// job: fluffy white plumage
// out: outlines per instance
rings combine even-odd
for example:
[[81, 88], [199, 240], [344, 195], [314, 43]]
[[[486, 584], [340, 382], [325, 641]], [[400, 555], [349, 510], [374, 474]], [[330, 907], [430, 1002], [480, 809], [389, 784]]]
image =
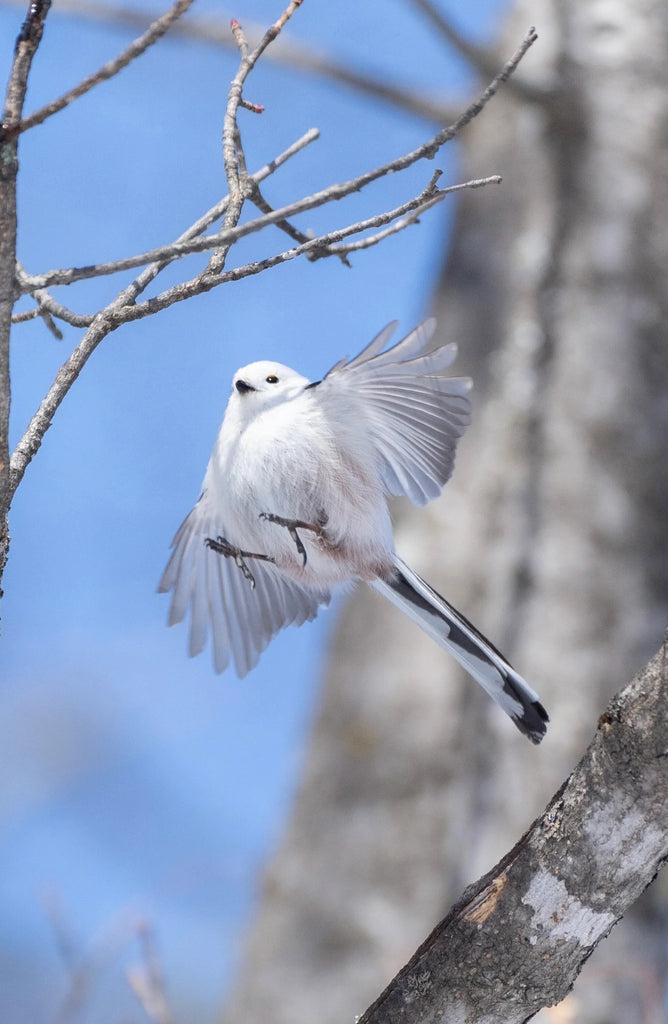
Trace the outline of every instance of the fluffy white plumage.
[[544, 735], [547, 717], [535, 694], [492, 645], [395, 555], [387, 496], [404, 494], [419, 506], [438, 496], [452, 473], [456, 444], [469, 421], [471, 380], [444, 376], [457, 354], [453, 343], [425, 352], [436, 324], [429, 319], [392, 347], [385, 349], [396, 324], [390, 324], [355, 358], [337, 363], [320, 382], [312, 383], [285, 365], [261, 361], [239, 369], [205, 476], [200, 499], [175, 535], [172, 554], [158, 589], [173, 592], [169, 625], [181, 621], [190, 605], [190, 655], [201, 652], [210, 629], [215, 669], [222, 672], [232, 657], [241, 677], [254, 667], [272, 637], [285, 626], [314, 619], [320, 606], [328, 604], [333, 588], [358, 579], [366, 580], [401, 608], [459, 660], [535, 743]]

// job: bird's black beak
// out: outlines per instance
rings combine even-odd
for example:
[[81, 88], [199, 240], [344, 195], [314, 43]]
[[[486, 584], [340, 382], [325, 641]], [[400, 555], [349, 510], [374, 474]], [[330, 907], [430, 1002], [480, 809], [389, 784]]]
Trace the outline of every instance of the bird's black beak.
[[245, 394], [256, 390], [253, 386], [249, 384], [245, 381], [241, 379], [235, 380], [235, 386], [237, 390], [240, 394]]

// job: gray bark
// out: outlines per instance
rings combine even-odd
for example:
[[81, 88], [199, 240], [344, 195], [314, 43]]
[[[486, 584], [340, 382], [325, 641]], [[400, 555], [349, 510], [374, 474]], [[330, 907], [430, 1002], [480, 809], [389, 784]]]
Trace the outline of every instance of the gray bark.
[[[347, 605], [336, 637], [300, 791], [284, 841], [271, 864], [226, 1022], [342, 1022], [360, 1013], [405, 963], [459, 893], [509, 849], [566, 776], [586, 745], [609, 698], [655, 650], [668, 618], [668, 474], [664, 468], [668, 427], [668, 357], [665, 336], [668, 308], [668, 161], [668, 17], [664, 4], [523, 0], [516, 7], [504, 46], [535, 22], [540, 38], [521, 71], [552, 90], [552, 103], [528, 104], [506, 92], [463, 139], [463, 175], [502, 172], [503, 191], [463, 196], [455, 237], [435, 303], [441, 334], [461, 345], [457, 369], [475, 377], [475, 419], [460, 449], [455, 475], [442, 500], [423, 510], [397, 509], [397, 547], [403, 556], [485, 632], [538, 690], [552, 717], [546, 741], [537, 749], [524, 742], [493, 704], [413, 626], [362, 588]], [[571, 999], [576, 1024], [626, 1023], [659, 1014], [666, 973], [662, 894], [658, 883], [589, 964]]]
[[521, 1024], [542, 1007], [557, 1003], [565, 996], [594, 948], [655, 877], [668, 855], [668, 643], [600, 717], [598, 732], [582, 760], [539, 819], [493, 871], [470, 887], [358, 1024], [390, 1024], [408, 1020], [428, 1023], [488, 1021]]

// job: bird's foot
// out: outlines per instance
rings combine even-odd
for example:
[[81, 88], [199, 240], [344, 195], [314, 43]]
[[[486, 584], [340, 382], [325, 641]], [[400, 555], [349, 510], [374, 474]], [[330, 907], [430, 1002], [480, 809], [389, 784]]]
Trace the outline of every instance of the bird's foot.
[[319, 514], [319, 524], [313, 524], [300, 520], [295, 520], [289, 519], [270, 513], [261, 512], [259, 518], [286, 528], [297, 549], [297, 552], [303, 557], [303, 567], [307, 562], [307, 555], [305, 547], [297, 531], [298, 528], [308, 530], [312, 532], [319, 537], [323, 536], [328, 516], [323, 512]]
[[235, 563], [241, 571], [245, 579], [250, 583], [251, 589], [254, 589], [256, 584], [255, 579], [245, 560], [246, 559], [254, 559], [273, 563], [274, 559], [270, 556], [263, 554], [244, 551], [228, 542], [224, 537], [218, 536], [215, 540], [212, 538], [206, 538], [205, 543], [207, 547], [224, 557], [229, 557], [234, 559]]

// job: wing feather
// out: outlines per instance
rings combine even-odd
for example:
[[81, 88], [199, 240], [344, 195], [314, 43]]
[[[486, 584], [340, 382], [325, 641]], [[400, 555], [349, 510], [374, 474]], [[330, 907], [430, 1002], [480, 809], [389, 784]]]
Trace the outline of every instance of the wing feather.
[[215, 671], [219, 673], [225, 670], [229, 662], [230, 639], [228, 623], [223, 602], [222, 558], [217, 561], [207, 559], [207, 578], [213, 658]]
[[286, 626], [314, 619], [320, 607], [329, 603], [331, 595], [328, 590], [308, 589], [282, 577], [272, 565], [258, 560], [249, 563], [256, 584], [253, 589], [232, 559], [222, 556], [205, 545], [205, 538], [225, 535], [224, 527], [207, 509], [204, 495], [178, 530], [173, 542], [173, 552], [157, 588], [161, 592], [173, 591], [168, 620], [170, 626], [182, 621], [190, 606], [189, 654], [193, 656], [201, 652], [210, 631], [215, 671], [222, 672], [233, 658], [238, 675], [242, 678], [254, 667], [273, 636]]
[[397, 324], [389, 324], [356, 358], [342, 361], [330, 370], [316, 390], [318, 400], [329, 406], [330, 413], [335, 419], [338, 399], [347, 397], [346, 409], [353, 402], [358, 413], [364, 421], [379, 458], [384, 486], [391, 495], [406, 494], [415, 504], [422, 505], [438, 496], [453, 471], [456, 446], [470, 420], [470, 378], [444, 376], [444, 372], [456, 358], [457, 346], [452, 343], [425, 352], [435, 330], [435, 321], [431, 319], [424, 322], [389, 349], [383, 350]]
[[191, 607], [191, 621], [189, 643], [189, 655], [193, 657], [200, 653], [204, 648], [206, 642], [209, 619], [208, 587], [207, 585], [208, 567], [205, 560], [206, 549], [204, 543], [191, 545], [191, 555], [193, 562], [192, 579], [196, 582], [192, 588]]

